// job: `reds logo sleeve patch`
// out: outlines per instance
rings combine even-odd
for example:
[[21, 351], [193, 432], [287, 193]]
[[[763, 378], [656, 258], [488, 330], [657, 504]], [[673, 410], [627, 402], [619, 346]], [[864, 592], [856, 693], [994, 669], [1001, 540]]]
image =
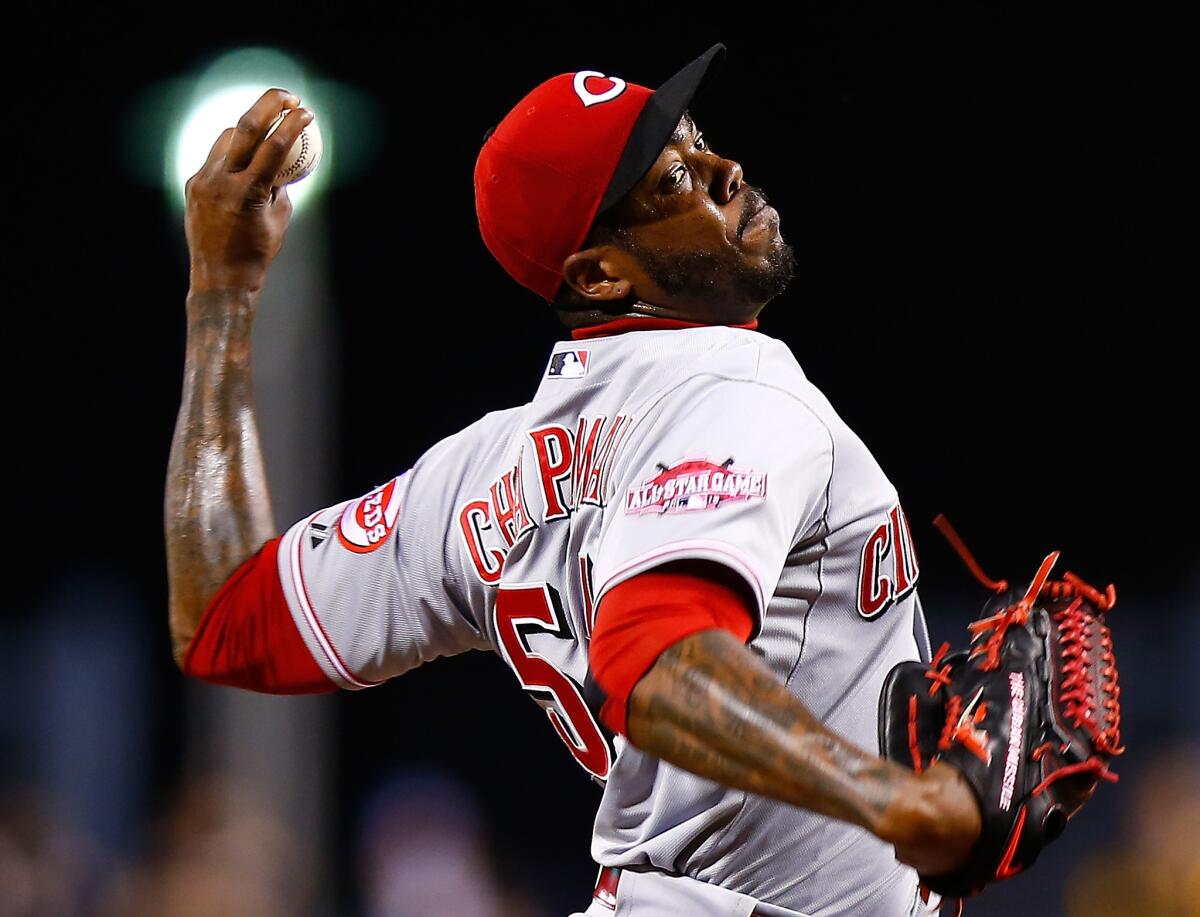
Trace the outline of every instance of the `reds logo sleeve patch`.
[[396, 478], [347, 505], [338, 522], [338, 538], [343, 547], [355, 553], [368, 553], [382, 546], [395, 526], [401, 506], [398, 484], [401, 479]]
[[684, 458], [669, 466], [660, 464], [658, 474], [627, 492], [625, 502], [625, 513], [631, 515], [694, 512], [715, 509], [727, 503], [763, 499], [766, 495], [767, 473], [734, 468], [732, 457], [719, 465], [708, 458]]

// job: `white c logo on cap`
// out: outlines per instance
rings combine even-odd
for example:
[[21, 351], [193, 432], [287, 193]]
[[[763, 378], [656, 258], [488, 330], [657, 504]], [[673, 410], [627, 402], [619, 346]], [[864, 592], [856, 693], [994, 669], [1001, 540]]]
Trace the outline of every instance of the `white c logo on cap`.
[[[575, 92], [586, 107], [608, 101], [620, 95], [626, 89], [626, 81], [617, 77], [609, 77], [597, 71], [579, 71], [574, 76], [573, 87]], [[614, 85], [603, 93], [597, 94], [592, 93], [585, 87], [585, 81], [592, 76], [612, 80]]]

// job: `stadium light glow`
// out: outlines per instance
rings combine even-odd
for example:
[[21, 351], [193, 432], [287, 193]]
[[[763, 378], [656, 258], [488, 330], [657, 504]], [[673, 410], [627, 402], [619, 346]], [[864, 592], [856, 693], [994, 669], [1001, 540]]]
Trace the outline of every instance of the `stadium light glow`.
[[309, 107], [316, 113], [324, 146], [322, 162], [312, 175], [287, 187], [296, 213], [328, 184], [328, 177], [332, 170], [332, 117], [310, 93], [309, 83], [301, 67], [289, 57], [273, 49], [251, 48], [232, 52], [216, 60], [196, 82], [191, 105], [175, 126], [175, 138], [167, 153], [167, 183], [175, 189], [179, 204], [183, 204], [185, 183], [204, 163], [214, 143], [224, 129], [235, 125], [241, 116], [263, 92], [272, 87], [284, 88], [297, 94], [305, 107]]

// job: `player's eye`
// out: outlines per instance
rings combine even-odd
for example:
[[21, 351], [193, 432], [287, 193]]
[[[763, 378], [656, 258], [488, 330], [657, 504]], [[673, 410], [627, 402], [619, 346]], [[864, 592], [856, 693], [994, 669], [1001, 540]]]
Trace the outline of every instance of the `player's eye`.
[[680, 190], [690, 183], [690, 175], [685, 165], [679, 164], [677, 168], [668, 173], [667, 180], [668, 190]]
[[708, 152], [709, 148], [707, 142], [702, 134], [697, 134], [694, 142], [695, 148], [703, 152]]

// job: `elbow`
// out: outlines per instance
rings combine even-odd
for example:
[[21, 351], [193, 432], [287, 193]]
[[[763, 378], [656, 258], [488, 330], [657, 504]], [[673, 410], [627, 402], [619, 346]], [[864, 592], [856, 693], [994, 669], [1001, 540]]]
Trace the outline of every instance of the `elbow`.
[[172, 657], [175, 664], [182, 674], [188, 674], [186, 666], [186, 661], [187, 651], [189, 643], [186, 641], [180, 641], [174, 638], [172, 641]]
[[636, 687], [645, 677], [656, 661], [656, 656], [644, 656], [640, 659], [631, 654], [628, 642], [613, 634], [612, 630], [598, 629], [593, 638], [589, 653], [589, 670], [584, 692], [585, 700], [593, 714], [609, 731], [629, 738], [629, 720], [632, 702]]
[[647, 643], [643, 640], [629, 640], [600, 629], [595, 636], [589, 653], [591, 662], [585, 696], [591, 709], [607, 729], [625, 737], [636, 746], [642, 747], [635, 737], [637, 721], [647, 718], [650, 698], [662, 695], [664, 685], [673, 684], [681, 673], [676, 662], [680, 646], [688, 637]]
[[189, 674], [186, 667], [187, 655], [196, 631], [195, 621], [200, 617], [190, 611], [172, 590], [168, 604], [168, 622], [173, 660], [182, 673]]
[[621, 687], [613, 676], [612, 668], [607, 664], [609, 649], [608, 643], [595, 634], [589, 649], [589, 666], [583, 689], [585, 703], [594, 718], [613, 734], [627, 735], [624, 712], [625, 701]]
[[597, 611], [589, 658], [592, 677], [607, 698], [600, 708], [600, 719], [609, 729], [637, 743], [632, 735], [635, 694], [649, 696], [656, 694], [645, 685], [675, 680], [683, 675], [677, 661], [665, 666], [658, 661], [669, 651], [676, 656], [683, 642], [700, 634], [717, 631], [736, 644], [744, 644], [754, 628], [753, 598], [746, 595], [744, 581], [717, 565], [688, 563], [666, 565], [640, 574], [611, 588], [603, 598]]
[[172, 657], [176, 666], [183, 675], [191, 675], [187, 663], [189, 650], [193, 642], [191, 633], [185, 635], [178, 633], [172, 629], [171, 640]]

